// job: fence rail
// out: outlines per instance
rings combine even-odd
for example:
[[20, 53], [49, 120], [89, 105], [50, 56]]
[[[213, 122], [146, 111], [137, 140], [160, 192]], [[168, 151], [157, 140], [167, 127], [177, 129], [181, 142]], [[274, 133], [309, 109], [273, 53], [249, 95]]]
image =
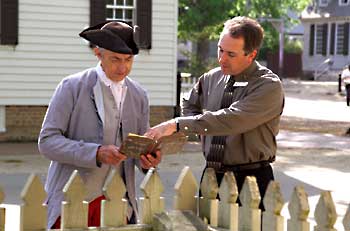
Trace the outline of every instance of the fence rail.
[[[197, 198], [198, 184], [189, 167], [185, 167], [180, 174], [174, 187], [174, 210], [190, 211], [209, 225], [207, 230], [236, 231], [309, 231], [311, 226], [308, 220], [310, 211], [307, 192], [300, 186], [296, 186], [288, 205], [290, 217], [287, 221], [287, 227], [284, 227], [285, 219], [281, 214], [284, 202], [279, 183], [273, 180], [269, 185], [263, 201], [266, 211], [262, 212], [258, 207], [261, 199], [255, 177], [247, 177], [239, 195], [234, 175], [230, 172], [226, 172], [219, 188], [214, 169], [207, 169], [200, 186], [202, 194], [201, 198]], [[77, 171], [74, 171], [64, 188], [64, 199], [62, 206], [61, 230], [72, 231], [94, 230], [99, 231], [153, 231], [166, 229], [156, 227], [154, 220], [160, 213], [164, 212], [164, 202], [165, 198], [161, 197], [164, 188], [156, 170], [149, 170], [140, 186], [143, 197], [139, 199], [141, 223], [134, 225], [126, 225], [127, 203], [124, 198], [125, 186], [119, 174], [113, 171], [106, 181], [103, 191], [106, 198], [101, 205], [101, 227], [87, 227], [87, 203], [84, 199], [86, 192], [84, 185]], [[21, 196], [23, 203], [20, 207], [20, 216], [18, 217], [21, 231], [40, 231], [46, 230], [46, 207], [43, 203], [46, 195], [39, 177], [33, 174], [28, 179], [22, 191]], [[322, 191], [314, 212], [316, 224], [312, 230], [319, 231], [335, 231], [334, 225], [336, 221], [337, 215], [335, 207], [330, 191]], [[344, 231], [350, 231], [350, 206], [343, 218]], [[5, 208], [0, 208], [0, 231], [4, 230], [6, 213]], [[3, 201], [5, 196], [0, 187], [0, 205]], [[238, 197], [240, 198], [241, 206], [236, 203]], [[219, 194], [220, 200], [216, 199]]]

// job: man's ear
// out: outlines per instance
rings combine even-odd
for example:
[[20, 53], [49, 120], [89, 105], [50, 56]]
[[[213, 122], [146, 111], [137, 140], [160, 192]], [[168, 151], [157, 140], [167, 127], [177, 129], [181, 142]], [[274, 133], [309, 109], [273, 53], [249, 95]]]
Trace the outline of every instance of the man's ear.
[[251, 62], [253, 62], [254, 58], [255, 59], [257, 55], [257, 50], [253, 50], [252, 52], [248, 54], [248, 57]]
[[101, 52], [99, 48], [98, 47], [94, 47], [93, 49], [95, 56], [99, 59], [101, 59]]

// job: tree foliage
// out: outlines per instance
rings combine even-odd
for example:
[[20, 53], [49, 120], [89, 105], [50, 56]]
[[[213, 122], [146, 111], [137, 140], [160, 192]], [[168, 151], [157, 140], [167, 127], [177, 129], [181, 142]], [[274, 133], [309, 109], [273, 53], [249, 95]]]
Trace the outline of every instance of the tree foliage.
[[[178, 32], [179, 38], [183, 40], [189, 40], [197, 44], [196, 58], [202, 65], [204, 69], [208, 61], [208, 41], [211, 40], [218, 39], [221, 29], [222, 31], [223, 24], [226, 20], [235, 16], [247, 16], [258, 19], [265, 18], [270, 18], [283, 19], [286, 27], [293, 25], [294, 21], [288, 17], [287, 12], [288, 9], [296, 12], [300, 12], [306, 7], [310, 0], [179, 0], [179, 9]], [[278, 49], [278, 33], [269, 22], [262, 22], [265, 32], [264, 44], [262, 50], [274, 50]]]

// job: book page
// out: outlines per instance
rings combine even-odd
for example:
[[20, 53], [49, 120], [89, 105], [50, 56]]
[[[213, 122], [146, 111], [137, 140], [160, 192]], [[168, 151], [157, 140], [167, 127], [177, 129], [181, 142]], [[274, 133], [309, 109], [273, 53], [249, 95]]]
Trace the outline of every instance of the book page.
[[178, 153], [183, 151], [183, 147], [186, 142], [187, 142], [187, 138], [184, 133], [180, 132], [178, 132], [169, 136], [165, 136], [161, 137], [158, 141], [159, 143], [158, 147], [161, 151], [163, 155], [174, 154]]
[[179, 132], [180, 133], [175, 133], [169, 136], [162, 137], [157, 141], [147, 137], [135, 134], [130, 133], [127, 137], [123, 142], [119, 150], [120, 152], [129, 157], [138, 158], [143, 154], [151, 153], [156, 151], [156, 149], [160, 149], [163, 156], [164, 155], [171, 154], [175, 154], [181, 152], [185, 143], [187, 142], [187, 137], [183, 133]]
[[123, 142], [119, 150], [120, 152], [129, 157], [138, 158], [141, 156], [139, 155], [150, 153], [153, 149], [156, 144], [156, 141], [144, 136], [142, 136], [135, 134], [129, 134], [125, 140]]

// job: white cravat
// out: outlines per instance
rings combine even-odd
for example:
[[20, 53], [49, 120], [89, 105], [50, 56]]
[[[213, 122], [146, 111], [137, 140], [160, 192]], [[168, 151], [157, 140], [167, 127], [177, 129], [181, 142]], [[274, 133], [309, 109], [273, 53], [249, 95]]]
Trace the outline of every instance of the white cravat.
[[100, 61], [96, 67], [96, 69], [97, 73], [102, 82], [111, 89], [112, 93], [116, 103], [117, 109], [119, 111], [121, 111], [125, 94], [125, 89], [126, 89], [125, 85], [125, 81], [124, 79], [120, 81], [116, 82], [117, 81], [113, 81], [107, 77], [101, 66], [101, 65]]

